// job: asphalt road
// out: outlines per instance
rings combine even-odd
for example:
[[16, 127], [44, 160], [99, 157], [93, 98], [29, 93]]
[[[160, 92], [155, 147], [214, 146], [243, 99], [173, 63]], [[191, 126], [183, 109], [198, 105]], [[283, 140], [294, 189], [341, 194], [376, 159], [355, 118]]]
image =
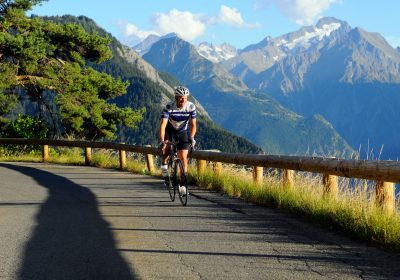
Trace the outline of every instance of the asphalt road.
[[187, 207], [181, 207], [179, 201], [171, 202], [166, 191], [158, 178], [98, 168], [28, 163], [0, 163], [0, 279], [342, 279], [400, 279], [400, 256], [355, 242], [293, 218], [276, 210], [260, 207], [200, 189], [192, 188]]

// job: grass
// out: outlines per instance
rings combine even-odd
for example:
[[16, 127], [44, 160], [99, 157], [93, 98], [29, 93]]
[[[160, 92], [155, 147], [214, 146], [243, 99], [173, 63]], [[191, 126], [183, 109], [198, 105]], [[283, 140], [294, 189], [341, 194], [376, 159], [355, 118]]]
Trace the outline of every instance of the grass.
[[363, 181], [352, 183], [350, 191], [350, 180], [343, 180], [339, 181], [341, 190], [337, 198], [328, 197], [323, 195], [323, 187], [319, 176], [311, 176], [304, 173], [298, 173], [295, 178], [295, 185], [291, 190], [282, 185], [280, 177], [277, 173], [265, 176], [262, 184], [253, 184], [251, 173], [240, 169], [224, 168], [220, 176], [210, 169], [200, 173], [193, 169], [189, 171], [190, 179], [196, 184], [205, 188], [219, 191], [233, 197], [237, 197], [256, 204], [270, 206], [287, 211], [295, 215], [319, 224], [332, 230], [342, 231], [355, 238], [395, 251], [400, 252], [400, 217], [397, 213], [393, 215], [387, 214], [375, 205], [370, 185], [366, 189]]
[[[59, 147], [56, 149], [50, 149], [48, 163], [79, 165], [85, 165], [84, 153], [82, 148], [67, 148]], [[91, 165], [93, 166], [112, 169], [120, 169], [118, 154], [104, 149], [92, 149]], [[146, 163], [142, 155], [131, 154], [127, 156], [127, 164], [124, 170], [126, 171], [143, 174], [151, 175], [147, 170]], [[42, 157], [41, 152], [38, 151], [27, 154], [13, 155], [4, 154], [0, 149], [0, 161], [29, 162], [42, 162]], [[157, 176], [157, 173], [153, 174]]]
[[[203, 188], [210, 189], [225, 193], [229, 196], [244, 199], [255, 204], [264, 205], [284, 210], [304, 219], [317, 223], [333, 230], [339, 230], [357, 239], [395, 251], [400, 253], [400, 216], [397, 212], [393, 215], [387, 214], [374, 204], [373, 185], [363, 180], [357, 181], [343, 178], [339, 179], [339, 196], [335, 198], [323, 195], [323, 188], [320, 177], [298, 172], [295, 176], [295, 184], [293, 188], [282, 185], [280, 175], [277, 171], [273, 170], [264, 177], [262, 184], [254, 184], [251, 172], [241, 167], [236, 168], [231, 165], [224, 165], [223, 171], [219, 174], [209, 168], [200, 173], [193, 167], [189, 168], [188, 177], [191, 182]], [[85, 165], [83, 150], [78, 148], [59, 148], [55, 150], [50, 150], [50, 163]], [[95, 149], [92, 153], [92, 165], [104, 168], [119, 169], [119, 163], [118, 154], [107, 150]], [[142, 174], [160, 176], [159, 170], [151, 174], [147, 170], [145, 159], [141, 154], [133, 154], [129, 153], [127, 159], [126, 171]], [[5, 156], [0, 152], [0, 161], [18, 161], [41, 162], [41, 156], [39, 152], [16, 156]]]

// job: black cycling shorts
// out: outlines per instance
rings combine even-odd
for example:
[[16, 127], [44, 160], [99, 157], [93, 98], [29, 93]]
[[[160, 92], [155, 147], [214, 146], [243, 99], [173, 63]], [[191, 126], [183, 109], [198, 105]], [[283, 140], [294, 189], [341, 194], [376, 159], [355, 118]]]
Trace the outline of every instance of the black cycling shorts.
[[175, 140], [173, 141], [177, 142], [177, 150], [189, 150], [190, 146], [189, 138], [188, 135], [188, 131], [186, 130], [179, 132], [175, 131], [175, 129], [168, 123], [166, 130], [165, 139], [163, 140], [168, 140], [170, 141]]

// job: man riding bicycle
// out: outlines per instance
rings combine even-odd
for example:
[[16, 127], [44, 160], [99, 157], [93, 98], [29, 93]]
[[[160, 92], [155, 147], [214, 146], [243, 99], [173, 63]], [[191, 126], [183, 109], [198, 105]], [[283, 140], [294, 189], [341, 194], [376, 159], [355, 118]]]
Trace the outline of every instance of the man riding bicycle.
[[[159, 130], [159, 136], [162, 146], [163, 155], [162, 160], [161, 170], [164, 177], [168, 177], [168, 170], [167, 161], [170, 150], [170, 146], [169, 142], [174, 139], [177, 143], [178, 156], [182, 161], [185, 173], [187, 170], [187, 159], [188, 151], [190, 146], [194, 147], [196, 142], [194, 138], [197, 130], [196, 117], [196, 108], [194, 104], [187, 100], [190, 93], [187, 87], [179, 86], [175, 88], [175, 101], [170, 102], [163, 108]], [[189, 119], [190, 121], [190, 130], [188, 136]]]

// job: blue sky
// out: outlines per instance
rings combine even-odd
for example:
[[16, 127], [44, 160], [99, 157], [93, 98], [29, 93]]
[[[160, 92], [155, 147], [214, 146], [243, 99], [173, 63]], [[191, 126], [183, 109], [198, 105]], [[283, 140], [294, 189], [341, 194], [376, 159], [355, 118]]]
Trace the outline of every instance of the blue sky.
[[88, 0], [50, 0], [34, 8], [31, 13], [38, 15], [61, 15], [68, 14], [77, 16], [84, 15], [94, 20], [100, 26], [109, 32], [123, 43], [130, 46], [134, 45], [151, 33], [161, 35], [173, 32], [179, 33], [183, 38], [195, 44], [205, 41], [216, 44], [227, 42], [238, 48], [243, 48], [251, 44], [257, 43], [267, 36], [275, 37], [296, 30], [302, 26], [314, 24], [320, 17], [331, 16], [347, 22], [353, 27], [360, 27], [371, 32], [377, 32], [384, 36], [393, 47], [400, 46], [400, 1], [396, 0], [255, 0], [201, 0], [197, 1], [179, 0], [153, 0], [149, 1], [119, 0], [110, 1]]

